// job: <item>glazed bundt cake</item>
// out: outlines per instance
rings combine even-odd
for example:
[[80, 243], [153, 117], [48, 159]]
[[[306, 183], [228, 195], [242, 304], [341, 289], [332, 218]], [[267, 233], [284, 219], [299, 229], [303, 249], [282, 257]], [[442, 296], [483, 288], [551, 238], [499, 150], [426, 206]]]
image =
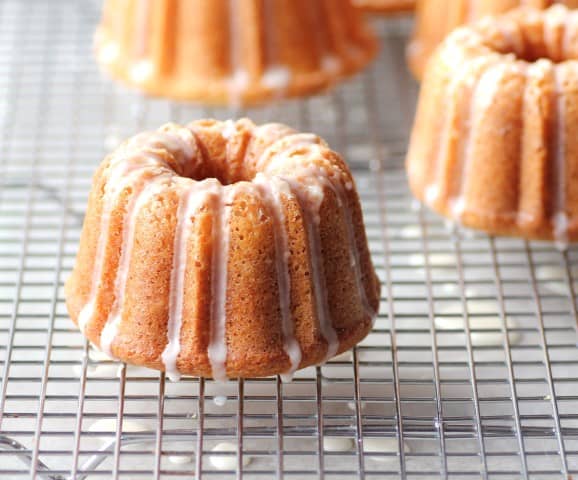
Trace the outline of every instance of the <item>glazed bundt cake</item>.
[[299, 133], [281, 124], [256, 125], [246, 119], [235, 122], [197, 121], [185, 127], [170, 124], [153, 133], [144, 133], [131, 138], [105, 159], [95, 174], [74, 271], [65, 286], [69, 314], [85, 335], [105, 353], [130, 363], [165, 370], [171, 377], [186, 374], [218, 378], [290, 374], [299, 368], [322, 362], [356, 344], [369, 333], [379, 305], [380, 285], [369, 256], [360, 206], [352, 177], [344, 161], [316, 135]]
[[100, 65], [113, 76], [150, 94], [217, 104], [253, 104], [276, 98], [310, 94], [329, 87], [344, 76], [352, 74], [366, 66], [376, 52], [376, 39], [349, 0], [154, 0], [107, 0], [96, 36], [96, 50]]
[[387, 14], [392, 13], [407, 12], [414, 11], [416, 0], [353, 0], [354, 6], [368, 12], [375, 13], [383, 13]]
[[504, 13], [521, 5], [544, 9], [556, 3], [560, 3], [572, 8], [578, 8], [578, 0], [445, 0], [417, 0], [416, 13], [416, 24], [413, 38], [408, 48], [408, 59], [409, 65], [416, 78], [421, 79], [428, 59], [436, 47], [450, 32], [459, 26], [477, 21], [488, 15], [496, 15]]
[[525, 8], [454, 31], [435, 52], [425, 73], [407, 159], [409, 181], [414, 194], [437, 212], [458, 220], [465, 225], [495, 234], [518, 235], [528, 238], [555, 240], [563, 244], [578, 238], [578, 13], [559, 5], [543, 11]]

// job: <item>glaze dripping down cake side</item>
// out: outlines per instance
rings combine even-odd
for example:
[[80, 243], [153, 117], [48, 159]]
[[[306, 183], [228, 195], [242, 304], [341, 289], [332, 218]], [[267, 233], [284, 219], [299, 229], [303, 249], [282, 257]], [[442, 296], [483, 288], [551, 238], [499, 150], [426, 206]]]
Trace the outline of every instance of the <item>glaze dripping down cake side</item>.
[[95, 39], [96, 54], [101, 67], [117, 79], [150, 94], [215, 104], [254, 104], [285, 97], [308, 95], [330, 87], [345, 76], [358, 72], [372, 60], [377, 50], [376, 38], [349, 0], [107, 0]]
[[315, 135], [298, 133], [281, 124], [255, 125], [248, 120], [221, 122], [204, 120], [182, 127], [170, 124], [155, 132], [136, 135], [105, 159], [95, 175], [75, 267], [66, 284], [67, 305], [71, 316], [88, 339], [110, 355], [130, 363], [166, 370], [171, 377], [187, 374], [218, 378], [291, 374], [297, 369], [320, 363], [358, 343], [369, 332], [378, 309], [380, 286], [370, 259], [358, 196], [350, 173], [343, 160]]
[[578, 240], [578, 185], [575, 180], [578, 169], [578, 46], [578, 13], [558, 4], [546, 10], [522, 8], [494, 18], [487, 18], [472, 26], [459, 28], [436, 50], [425, 74], [407, 160], [409, 182], [415, 195], [433, 209], [468, 226], [492, 233], [556, 241], [561, 245]]

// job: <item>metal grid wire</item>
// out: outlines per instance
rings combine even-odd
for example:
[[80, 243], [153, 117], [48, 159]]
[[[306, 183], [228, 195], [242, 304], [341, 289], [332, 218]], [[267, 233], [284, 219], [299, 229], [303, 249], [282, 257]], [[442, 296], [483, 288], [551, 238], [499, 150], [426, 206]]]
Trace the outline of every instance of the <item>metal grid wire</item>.
[[[548, 244], [512, 239], [499, 239], [458, 229], [411, 201], [403, 174], [403, 157], [417, 90], [405, 70], [403, 47], [411, 22], [405, 18], [377, 23], [384, 44], [378, 61], [370, 70], [326, 96], [246, 112], [204, 109], [157, 100], [145, 100], [99, 76], [91, 54], [91, 36], [99, 16], [100, 2], [84, 0], [1, 0], [0, 13], [0, 478], [298, 478], [564, 478], [578, 472], [578, 367], [576, 291], [578, 248], [559, 253]], [[73, 262], [92, 171], [107, 151], [129, 134], [173, 120], [182, 122], [201, 117], [225, 118], [247, 114], [257, 122], [276, 120], [319, 133], [346, 156], [354, 170], [362, 198], [371, 250], [383, 284], [381, 313], [372, 334], [350, 354], [343, 355], [324, 366], [300, 371], [292, 383], [282, 384], [278, 378], [248, 379], [221, 384], [191, 377], [172, 384], [161, 373], [104, 360], [84, 340], [65, 313], [62, 286]]]

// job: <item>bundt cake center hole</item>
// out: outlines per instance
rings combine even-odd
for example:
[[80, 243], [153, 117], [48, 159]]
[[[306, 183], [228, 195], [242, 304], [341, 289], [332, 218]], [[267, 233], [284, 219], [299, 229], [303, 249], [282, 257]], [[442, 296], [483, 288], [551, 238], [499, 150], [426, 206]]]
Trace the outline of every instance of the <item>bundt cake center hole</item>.
[[203, 174], [199, 172], [195, 172], [190, 175], [182, 175], [197, 181], [202, 181], [212, 179], [216, 179], [220, 184], [224, 186], [236, 184], [242, 181], [251, 181], [250, 179], [248, 180], [232, 176], [230, 172], [223, 171], [217, 170], [211, 170], [210, 172]]
[[188, 167], [188, 171], [180, 174], [198, 181], [209, 179], [217, 179], [223, 186], [244, 182], [252, 182], [257, 173], [255, 166], [248, 158], [248, 146], [252, 138], [252, 126], [246, 119], [224, 122], [209, 119], [201, 121], [197, 121], [192, 129], [196, 137], [198, 152], [196, 157], [189, 160], [195, 164]]
[[497, 49], [500, 53], [507, 54], [512, 54], [519, 60], [529, 63], [534, 63], [540, 60], [549, 60], [555, 63], [560, 63], [568, 59], [566, 59], [558, 55], [552, 55], [551, 52], [546, 51], [546, 45], [541, 45], [524, 44], [521, 48], [509, 45], [510, 48]]
[[184, 176], [197, 181], [201, 181], [209, 179], [216, 179], [224, 186], [235, 184], [246, 181], [251, 182], [254, 178], [256, 174], [245, 165], [244, 159], [229, 155], [225, 150], [225, 152], [211, 155], [208, 151], [207, 153], [204, 164], [201, 168], [197, 168], [192, 171], [181, 173]]

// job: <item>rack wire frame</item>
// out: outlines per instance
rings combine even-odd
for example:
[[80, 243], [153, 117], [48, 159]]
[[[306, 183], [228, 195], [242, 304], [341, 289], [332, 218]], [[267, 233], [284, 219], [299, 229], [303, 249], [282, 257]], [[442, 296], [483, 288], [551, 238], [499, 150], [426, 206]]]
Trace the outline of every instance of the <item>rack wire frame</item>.
[[[485, 236], [450, 225], [412, 200], [404, 179], [403, 158], [417, 91], [406, 71], [402, 50], [411, 25], [408, 19], [382, 20], [376, 24], [383, 43], [379, 59], [368, 71], [327, 95], [249, 111], [207, 109], [138, 97], [100, 76], [91, 57], [91, 37], [101, 8], [97, 1], [53, 0], [1, 0], [0, 13], [0, 478], [297, 478], [542, 478], [566, 480], [578, 472], [578, 354], [576, 328], [577, 248], [559, 251], [548, 244]], [[128, 134], [172, 120], [182, 122], [202, 117], [226, 118], [248, 114], [258, 122], [276, 120], [318, 132], [347, 157], [354, 171], [362, 199], [370, 247], [383, 285], [381, 311], [372, 334], [354, 350], [321, 367], [300, 371], [292, 383], [284, 384], [277, 378], [237, 380], [222, 384], [193, 377], [170, 383], [164, 374], [103, 359], [80, 335], [65, 312], [62, 286], [74, 260], [91, 173], [105, 153]]]

